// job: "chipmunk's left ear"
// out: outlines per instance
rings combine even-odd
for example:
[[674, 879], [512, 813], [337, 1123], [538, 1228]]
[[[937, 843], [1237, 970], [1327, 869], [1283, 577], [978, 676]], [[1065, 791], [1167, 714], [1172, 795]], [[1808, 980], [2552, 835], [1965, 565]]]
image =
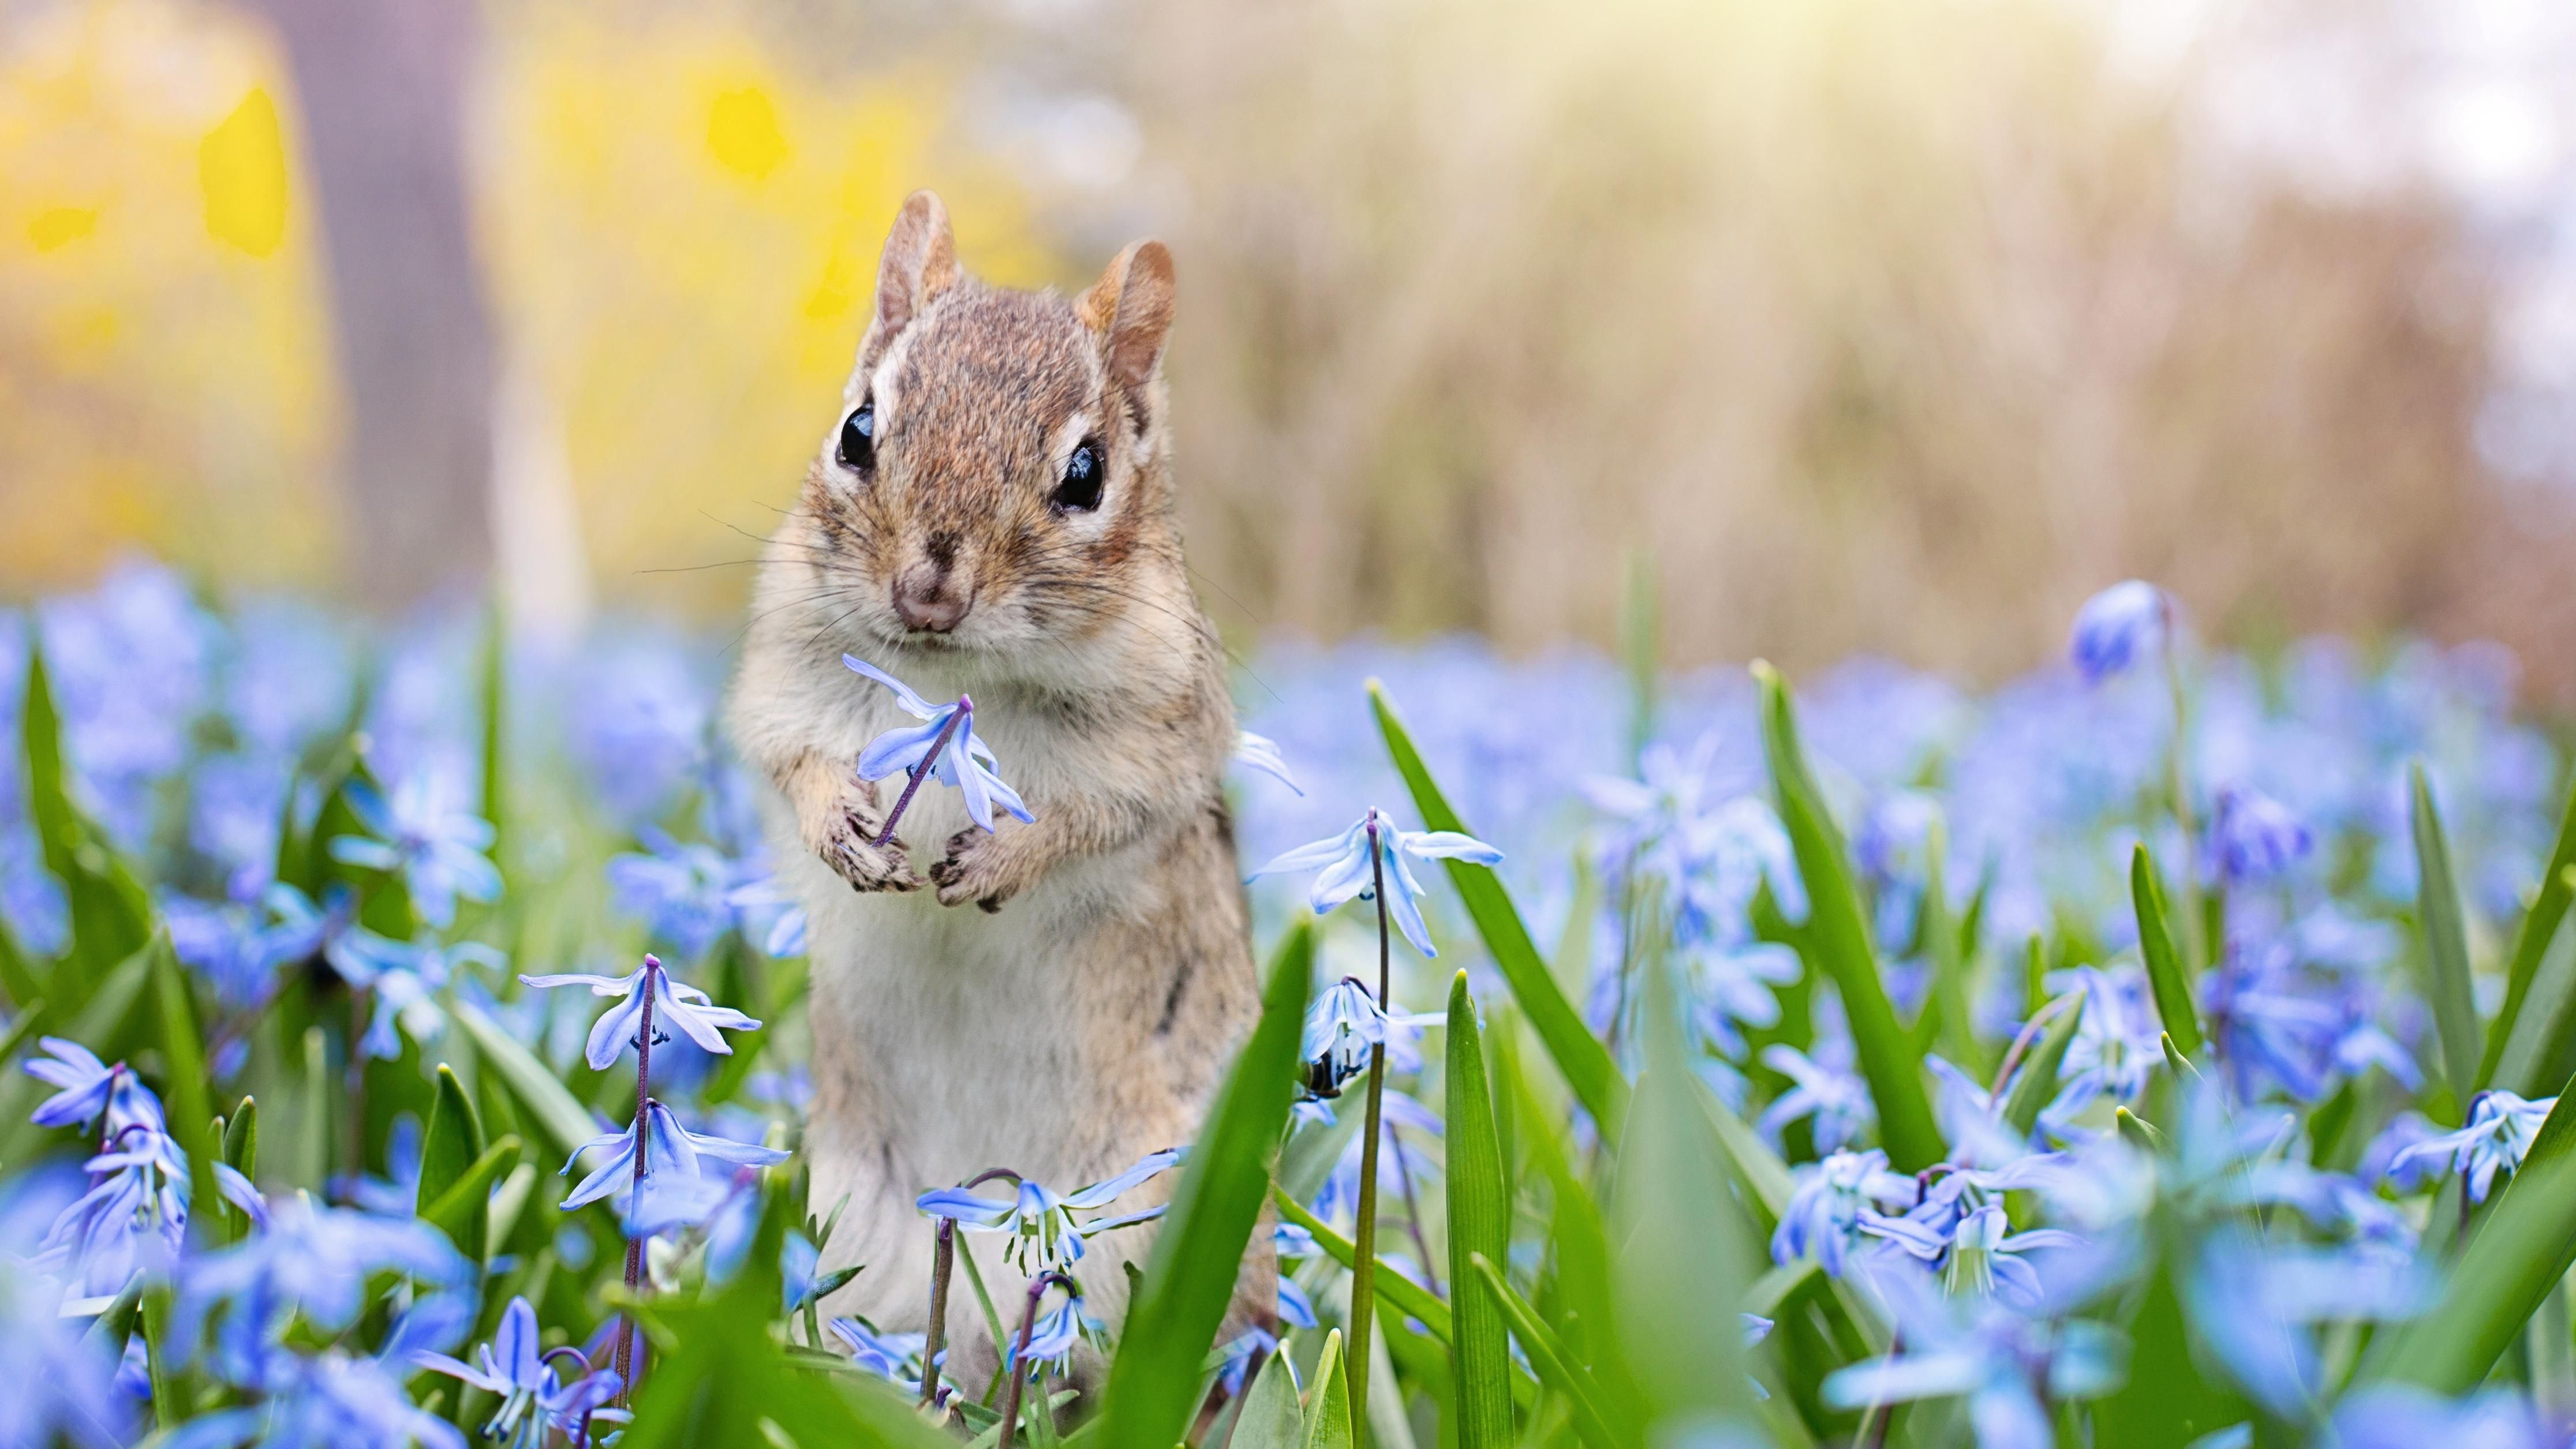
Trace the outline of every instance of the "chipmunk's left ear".
[[1168, 248], [1158, 241], [1146, 240], [1131, 244], [1111, 263], [1097, 283], [1083, 297], [1076, 308], [1084, 324], [1101, 337], [1104, 362], [1111, 376], [1127, 389], [1140, 390], [1152, 381], [1159, 367], [1172, 320], [1175, 291], [1173, 262]]

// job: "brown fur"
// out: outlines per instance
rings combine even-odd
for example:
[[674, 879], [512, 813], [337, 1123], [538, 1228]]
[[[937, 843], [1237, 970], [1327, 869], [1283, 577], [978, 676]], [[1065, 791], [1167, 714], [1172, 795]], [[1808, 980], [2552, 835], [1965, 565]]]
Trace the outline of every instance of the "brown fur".
[[[1221, 648], [1188, 589], [1174, 509], [1159, 364], [1173, 309], [1172, 262], [1157, 242], [1129, 247], [1080, 302], [988, 287], [960, 270], [939, 201], [925, 192], [908, 202], [886, 244], [873, 323], [799, 501], [770, 544], [728, 717], [740, 750], [777, 785], [774, 837], [811, 918], [816, 1098], [808, 1139], [818, 1213], [850, 1194], [825, 1266], [864, 1261], [868, 1270], [828, 1306], [898, 1331], [923, 1325], [931, 1231], [912, 1199], [992, 1167], [1014, 1168], [1062, 1192], [1114, 1173], [1148, 1151], [1187, 1142], [1258, 1006], [1237, 863], [1220, 782], [1235, 736]], [[848, 650], [939, 700], [972, 693], [977, 726], [1037, 819], [988, 834], [967, 824], [954, 791], [926, 785], [886, 849], [871, 844], [902, 781], [856, 781], [858, 749], [901, 717], [887, 691], [840, 665]], [[1124, 1307], [1123, 1259], [1142, 1259], [1148, 1228], [1095, 1238], [1079, 1270], [1093, 1312], [1114, 1318]], [[1097, 512], [1064, 511], [1051, 502], [1069, 450], [1085, 437], [1102, 447], [1107, 483]], [[961, 1283], [949, 1319], [953, 1375], [993, 1362], [979, 1312]], [[874, 466], [861, 474], [838, 461], [840, 420], [871, 398], [878, 408]], [[966, 1234], [1000, 1306], [1019, 1301], [994, 1237]], [[1274, 1293], [1264, 1253], [1246, 1272], [1236, 1319], [1270, 1315]], [[963, 610], [944, 633], [908, 627], [897, 595]], [[1143, 1206], [1170, 1189], [1169, 1176], [1120, 1203]]]

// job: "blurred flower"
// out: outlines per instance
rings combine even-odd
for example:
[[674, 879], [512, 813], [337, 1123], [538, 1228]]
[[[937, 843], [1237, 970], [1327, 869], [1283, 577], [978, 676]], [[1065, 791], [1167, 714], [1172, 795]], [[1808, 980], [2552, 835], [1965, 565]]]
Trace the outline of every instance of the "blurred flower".
[[453, 923], [457, 898], [487, 903], [498, 899], [504, 886], [499, 871], [486, 856], [496, 837], [492, 825], [455, 804], [444, 774], [425, 770], [406, 776], [390, 796], [363, 779], [351, 782], [345, 797], [371, 836], [339, 836], [328, 844], [334, 860], [400, 876], [422, 920], [441, 929]]
[[[764, 952], [777, 959], [806, 954], [808, 916], [801, 902], [782, 887], [774, 874], [762, 871], [732, 888], [724, 899], [739, 915], [746, 931], [760, 939]], [[766, 920], [765, 930], [754, 924]]]
[[1838, 1057], [1840, 1065], [1828, 1066], [1781, 1042], [1764, 1046], [1758, 1060], [1793, 1081], [1792, 1088], [1776, 1097], [1762, 1112], [1755, 1125], [1776, 1146], [1787, 1123], [1813, 1116], [1812, 1137], [1817, 1150], [1830, 1154], [1854, 1141], [1875, 1122], [1875, 1108], [1864, 1081], [1849, 1068], [1850, 1048], [1845, 1040], [1837, 1053], [1821, 1042], [1818, 1051]]
[[2395, 1115], [2369, 1145], [2355, 1174], [2366, 1182], [2385, 1182], [2399, 1194], [2413, 1193], [2448, 1170], [2449, 1164], [2439, 1158], [2430, 1158], [2410, 1152], [2411, 1147], [2443, 1134], [2440, 1128], [2419, 1111], [2407, 1110]]
[[[1425, 957], [1437, 956], [1418, 906], [1423, 888], [1410, 869], [1410, 861], [1455, 858], [1491, 867], [1502, 860], [1501, 851], [1456, 831], [1412, 832], [1399, 830], [1374, 807], [1339, 836], [1316, 841], [1282, 854], [1251, 873], [1248, 879], [1276, 873], [1316, 870], [1309, 903], [1319, 916], [1353, 899], [1375, 899], [1375, 879], [1382, 874], [1389, 887], [1388, 913], [1407, 940]], [[1371, 837], [1375, 837], [1378, 862], [1371, 861]]]
[[336, 1449], [361, 1444], [387, 1449], [418, 1443], [444, 1449], [466, 1449], [467, 1440], [453, 1426], [413, 1405], [404, 1389], [401, 1374], [373, 1358], [355, 1357], [335, 1349], [308, 1358], [282, 1353], [256, 1386], [267, 1394], [257, 1407], [224, 1409], [189, 1420], [159, 1441], [164, 1449], [225, 1449], [252, 1444], [262, 1449]]
[[2171, 632], [2173, 611], [2170, 597], [2155, 586], [2134, 578], [2112, 586], [2091, 597], [2077, 613], [2069, 643], [2069, 657], [2088, 684], [2128, 670], [2140, 654], [2165, 646]]
[[[854, 1362], [862, 1368], [886, 1378], [907, 1394], [919, 1394], [922, 1367], [918, 1360], [927, 1343], [925, 1333], [882, 1333], [864, 1319], [836, 1316], [826, 1327], [849, 1349]], [[944, 1365], [948, 1353], [944, 1348], [939, 1357]]]
[[1238, 732], [1233, 758], [1237, 762], [1272, 777], [1301, 797], [1306, 793], [1291, 772], [1277, 742], [1247, 730]]
[[13, 1379], [10, 1392], [0, 1395], [0, 1444], [16, 1449], [67, 1443], [86, 1449], [106, 1449], [127, 1443], [134, 1415], [130, 1401], [113, 1386], [118, 1361], [79, 1320], [60, 1316], [53, 1292], [21, 1275], [0, 1258], [0, 1342], [9, 1346]]
[[[605, 1070], [626, 1046], [636, 1044], [647, 999], [651, 1000], [657, 1043], [670, 1038], [660, 1027], [676, 1026], [705, 1051], [730, 1056], [732, 1048], [722, 1035], [723, 1031], [759, 1029], [761, 1023], [733, 1009], [714, 1005], [704, 991], [672, 979], [657, 957], [648, 953], [638, 970], [621, 977], [571, 973], [519, 977], [524, 984], [539, 990], [574, 985], [589, 986], [594, 996], [622, 998], [620, 1004], [602, 1015], [589, 1031], [584, 1058], [594, 1070]], [[637, 989], [649, 978], [649, 990]]]
[[1005, 1255], [1026, 1274], [1067, 1269], [1083, 1255], [1083, 1240], [1089, 1236], [1157, 1218], [1165, 1211], [1164, 1204], [1111, 1218], [1075, 1219], [1074, 1212], [1098, 1208], [1180, 1162], [1184, 1153], [1176, 1148], [1149, 1153], [1120, 1174], [1065, 1194], [1058, 1194], [1034, 1181], [1006, 1173], [1017, 1185], [1013, 1199], [986, 1198], [964, 1188], [936, 1189], [919, 1195], [916, 1206], [928, 1218], [954, 1220], [967, 1230], [1013, 1234]]
[[2498, 1174], [2518, 1169], [2558, 1099], [2553, 1097], [2530, 1102], [2509, 1091], [2493, 1088], [2475, 1097], [2467, 1124], [2459, 1130], [2430, 1137], [2401, 1151], [2391, 1163], [2392, 1168], [2414, 1159], [2450, 1155], [2453, 1168], [2463, 1174], [2471, 1203], [2485, 1201]]
[[438, 1229], [420, 1220], [387, 1218], [347, 1209], [317, 1207], [301, 1198], [279, 1202], [266, 1229], [233, 1246], [192, 1257], [181, 1272], [172, 1313], [171, 1353], [179, 1363], [194, 1359], [201, 1339], [210, 1336], [211, 1366], [226, 1382], [268, 1386], [295, 1356], [280, 1346], [290, 1321], [298, 1318], [331, 1334], [350, 1327], [369, 1301], [368, 1282], [375, 1273], [393, 1273], [439, 1289], [459, 1289], [473, 1282], [475, 1271]]
[[999, 761], [973, 729], [971, 700], [964, 697], [946, 706], [935, 706], [891, 675], [845, 653], [844, 665], [886, 687], [895, 694], [899, 707], [924, 723], [916, 727], [895, 729], [877, 737], [862, 750], [856, 769], [860, 778], [872, 781], [920, 767], [955, 717], [955, 733], [932, 763], [934, 779], [959, 790], [970, 818], [989, 833], [993, 828], [992, 806], [997, 804], [1025, 823], [1034, 819], [1019, 795], [998, 776]]
[[2232, 785], [2220, 791], [2209, 827], [2210, 867], [2218, 884], [2234, 886], [2263, 883], [2279, 876], [2311, 850], [2314, 837], [2308, 826], [2286, 807], [2258, 790]]
[[2230, 1227], [2213, 1236], [2196, 1255], [2184, 1286], [2191, 1321], [2214, 1355], [2252, 1396], [2277, 1416], [2296, 1417], [2323, 1391], [2321, 1368], [2309, 1326], [2327, 1322], [2383, 1322], [2411, 1317], [2431, 1304], [2440, 1289], [2434, 1273], [2411, 1258], [2264, 1243], [2243, 1229]]
[[1773, 1262], [1784, 1265], [1803, 1257], [1814, 1257], [1830, 1277], [1842, 1277], [1865, 1214], [1875, 1214], [1879, 1208], [1905, 1208], [1914, 1204], [1920, 1191], [1916, 1179], [1890, 1171], [1884, 1150], [1872, 1149], [1861, 1152], [1837, 1151], [1818, 1162], [1796, 1167], [1792, 1195], [1781, 1213], [1770, 1244]]
[[742, 868], [722, 851], [710, 845], [679, 842], [657, 828], [646, 827], [641, 834], [649, 853], [625, 853], [612, 858], [607, 867], [619, 909], [645, 921], [655, 937], [689, 960], [699, 958], [734, 926], [736, 915], [732, 895], [742, 876]]
[[2052, 1119], [2070, 1118], [2100, 1096], [2123, 1102], [2135, 1101], [2162, 1060], [2160, 1023], [2152, 1013], [2144, 971], [2132, 965], [2110, 969], [2079, 967], [2076, 973], [2083, 998], [2077, 1029], [2060, 1064], [2063, 1086], [2049, 1109]]
[[2049, 1449], [2056, 1443], [2048, 1403], [2098, 1397], [2122, 1382], [2122, 1346], [2115, 1329], [2081, 1319], [2058, 1322], [2028, 1317], [1993, 1300], [1945, 1298], [1922, 1279], [1906, 1274], [1880, 1274], [1872, 1278], [1894, 1310], [1903, 1347], [1896, 1355], [1841, 1368], [1823, 1380], [1822, 1398], [1835, 1409], [1850, 1410], [1916, 1399], [1964, 1397], [1979, 1449]]
[[1864, 1212], [1859, 1224], [1861, 1231], [1889, 1240], [1922, 1262], [1941, 1265], [1944, 1285], [1951, 1294], [1995, 1295], [2000, 1279], [2003, 1298], [2019, 1307], [2037, 1307], [2041, 1295], [2040, 1278], [2020, 1255], [2034, 1249], [2080, 1246], [2082, 1240], [2070, 1231], [2042, 1228], [2012, 1234], [2001, 1203], [1989, 1201], [1962, 1214], [1945, 1232], [1914, 1216], [1895, 1218]]
[[1390, 1066], [1395, 1066], [1394, 1038], [1422, 1026], [1439, 1024], [1442, 1017], [1382, 1011], [1371, 990], [1355, 978], [1345, 977], [1325, 989], [1308, 1008], [1303, 1025], [1301, 1056], [1305, 1064], [1302, 1088], [1313, 1096], [1327, 1098], [1339, 1095], [1345, 1083], [1366, 1068], [1371, 1046], [1386, 1045], [1390, 1053]]
[[2508, 1389], [2491, 1389], [2453, 1400], [2407, 1384], [2376, 1384], [2354, 1389], [2335, 1406], [2330, 1441], [2335, 1449], [2418, 1449], [2433, 1444], [2449, 1449], [2544, 1449], [2562, 1442], [2545, 1431], [2527, 1400]]

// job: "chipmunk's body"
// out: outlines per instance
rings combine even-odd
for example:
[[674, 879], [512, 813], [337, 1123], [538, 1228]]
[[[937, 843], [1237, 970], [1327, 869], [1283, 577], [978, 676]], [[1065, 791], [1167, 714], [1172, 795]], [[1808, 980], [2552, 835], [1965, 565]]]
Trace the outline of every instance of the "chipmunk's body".
[[[959, 272], [939, 203], [924, 192], [909, 201], [886, 247], [875, 312], [833, 432], [767, 553], [729, 715], [738, 748], [778, 786], [773, 833], [783, 879], [809, 910], [815, 1093], [808, 1136], [815, 1212], [849, 1197], [824, 1265], [866, 1264], [826, 1312], [859, 1312], [890, 1332], [923, 1326], [933, 1234], [914, 1198], [993, 1168], [1010, 1168], [1061, 1192], [1115, 1174], [1149, 1151], [1187, 1143], [1258, 1006], [1238, 869], [1220, 782], [1235, 736], [1220, 647], [1188, 588], [1173, 511], [1159, 362], [1172, 306], [1169, 256], [1154, 242], [1132, 247], [1080, 301], [988, 288]], [[873, 845], [903, 780], [858, 781], [853, 763], [872, 737], [912, 721], [889, 691], [842, 666], [847, 651], [941, 701], [971, 694], [974, 726], [1036, 818], [974, 829], [956, 791], [925, 784], [884, 849]], [[1115, 1319], [1127, 1296], [1120, 1258], [1142, 1258], [1148, 1227], [1097, 1237], [1079, 1270], [1091, 1312]], [[993, 1362], [980, 1311], [962, 1285], [949, 1321], [953, 1374]], [[998, 1307], [1017, 1302], [996, 1238], [969, 1235]], [[1266, 1275], [1247, 1271], [1245, 1312], [1269, 1312]], [[1168, 1177], [1119, 1200], [1122, 1210], [1168, 1194]]]

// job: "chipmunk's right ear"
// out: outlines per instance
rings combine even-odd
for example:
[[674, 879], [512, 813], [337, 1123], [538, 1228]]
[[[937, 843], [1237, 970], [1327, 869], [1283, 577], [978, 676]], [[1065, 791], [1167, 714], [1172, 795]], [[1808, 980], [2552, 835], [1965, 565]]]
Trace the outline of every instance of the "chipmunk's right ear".
[[871, 340], [881, 346], [918, 316], [941, 293], [956, 282], [959, 272], [948, 214], [937, 195], [923, 189], [908, 197], [893, 225], [882, 255], [876, 288]]

